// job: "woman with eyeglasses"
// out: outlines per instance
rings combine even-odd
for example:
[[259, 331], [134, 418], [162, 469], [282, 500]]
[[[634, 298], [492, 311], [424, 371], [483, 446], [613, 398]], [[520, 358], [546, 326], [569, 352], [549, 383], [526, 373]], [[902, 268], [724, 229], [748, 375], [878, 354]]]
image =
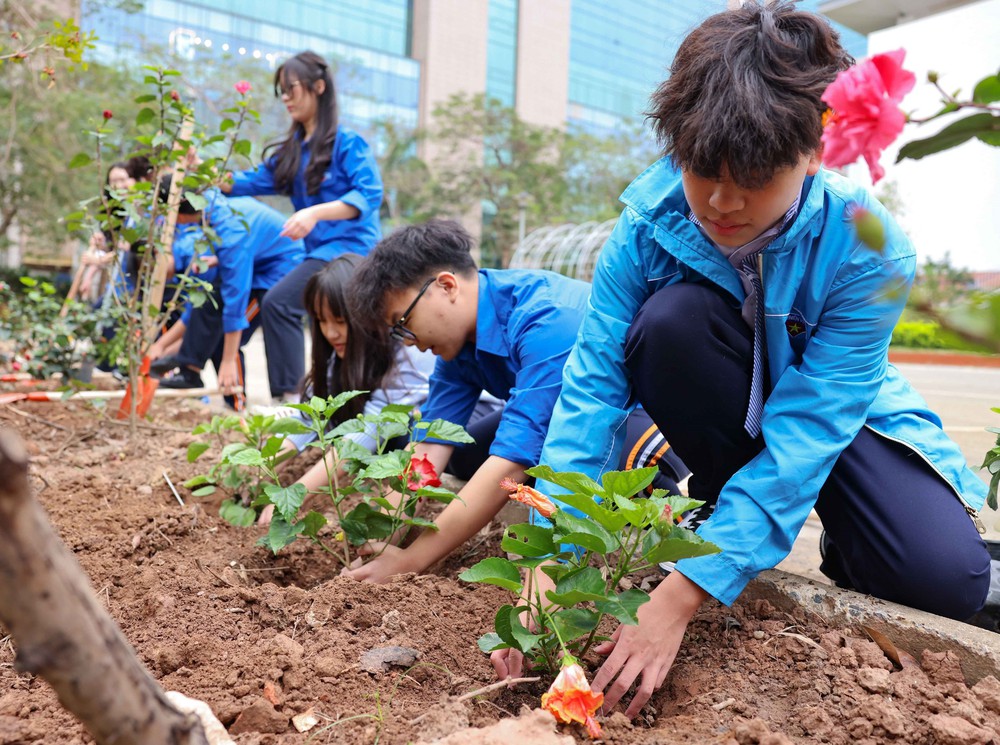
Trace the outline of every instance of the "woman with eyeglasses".
[[333, 78], [325, 60], [314, 52], [304, 51], [285, 61], [275, 72], [274, 91], [284, 104], [292, 121], [287, 137], [265, 148], [261, 167], [235, 174], [222, 190], [233, 195], [283, 194], [289, 197], [296, 211], [285, 223], [283, 235], [293, 239], [304, 239], [307, 259], [267, 293], [262, 302], [262, 320], [266, 344], [281, 351], [286, 362], [279, 380], [270, 380], [272, 397], [280, 399], [294, 398], [305, 369], [304, 337], [301, 323], [306, 312], [302, 297], [306, 282], [330, 260], [345, 253], [367, 254], [381, 236], [379, 210], [382, 199], [382, 183], [375, 157], [366, 141], [354, 131], [339, 125], [337, 100]]

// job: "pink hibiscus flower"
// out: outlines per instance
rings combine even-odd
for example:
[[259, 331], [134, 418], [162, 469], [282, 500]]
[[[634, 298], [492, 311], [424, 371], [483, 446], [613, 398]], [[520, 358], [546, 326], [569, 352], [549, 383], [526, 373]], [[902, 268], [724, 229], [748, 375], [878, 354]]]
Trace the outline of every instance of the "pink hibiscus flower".
[[884, 176], [884, 170], [878, 161], [882, 151], [898, 137], [906, 123], [906, 116], [899, 107], [903, 97], [914, 87], [916, 79], [913, 73], [902, 68], [905, 49], [876, 55], [847, 70], [840, 72], [821, 97], [831, 108], [832, 112], [826, 119], [822, 136], [824, 164], [831, 167], [845, 166], [864, 156], [874, 184]]

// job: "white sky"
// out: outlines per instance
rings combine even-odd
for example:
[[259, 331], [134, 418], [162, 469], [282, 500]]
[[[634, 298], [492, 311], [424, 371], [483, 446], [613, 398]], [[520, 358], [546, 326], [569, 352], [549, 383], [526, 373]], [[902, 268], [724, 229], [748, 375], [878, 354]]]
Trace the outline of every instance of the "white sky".
[[[898, 145], [887, 150], [881, 160], [886, 172], [885, 180], [896, 182], [905, 213], [899, 219], [916, 246], [921, 264], [927, 258], [940, 259], [949, 252], [952, 265], [977, 270], [1000, 270], [1000, 147], [992, 147], [973, 139], [953, 149], [917, 160], [906, 160], [894, 165]], [[916, 88], [903, 100], [903, 109], [919, 117], [929, 116], [940, 108], [938, 91], [926, 81], [928, 70], [937, 71], [942, 88], [950, 92], [961, 89], [960, 99], [969, 99], [976, 82], [1000, 69], [1000, 0], [985, 0], [953, 10], [874, 33], [869, 38], [869, 54], [906, 48], [904, 67], [917, 74]], [[958, 118], [975, 112], [967, 111], [922, 125], [908, 124], [896, 144], [927, 137]], [[866, 165], [852, 166], [847, 173], [862, 184], [871, 185]]]

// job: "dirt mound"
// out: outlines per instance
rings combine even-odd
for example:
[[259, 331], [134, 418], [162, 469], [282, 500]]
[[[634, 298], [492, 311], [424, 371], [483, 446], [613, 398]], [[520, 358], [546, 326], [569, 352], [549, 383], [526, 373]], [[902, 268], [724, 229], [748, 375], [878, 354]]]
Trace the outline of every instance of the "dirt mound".
[[[137, 442], [85, 404], [17, 404], [19, 415], [0, 407], [0, 424], [19, 429], [33, 455], [32, 484], [58, 530], [90, 576], [94, 590], [162, 686], [208, 702], [239, 744], [332, 743], [402, 743], [448, 738], [445, 742], [533, 742], [528, 734], [454, 733], [468, 727], [484, 728], [536, 706], [547, 682], [495, 692], [457, 704], [452, 699], [495, 682], [489, 660], [475, 647], [478, 636], [492, 629], [492, 616], [509, 595], [501, 589], [458, 582], [458, 571], [499, 550], [500, 523], [488, 527], [470, 546], [428, 576], [406, 576], [379, 587], [337, 577], [337, 563], [303, 541], [275, 556], [255, 545], [261, 531], [235, 529], [217, 517], [218, 501], [199, 501], [182, 489], [182, 508], [163, 479], [164, 470], [177, 486], [204, 466], [186, 463], [187, 431], [206, 414], [200, 409], [158, 409]], [[918, 664], [899, 671], [861, 631], [831, 628], [804, 615], [786, 615], [759, 601], [728, 608], [710, 603], [690, 626], [686, 642], [666, 683], [634, 723], [617, 713], [603, 719], [605, 742], [635, 745], [682, 743], [946, 743], [954, 745], [1000, 743], [1000, 682], [988, 677], [969, 689], [952, 653], [926, 653]], [[4, 638], [0, 652], [0, 744], [91, 742], [43, 681], [14, 671], [14, 644]], [[505, 725], [513, 732], [543, 732], [546, 714]], [[551, 727], [546, 737], [555, 743], [568, 736], [584, 741], [580, 730]], [[317, 723], [303, 734], [294, 727], [313, 720]]]

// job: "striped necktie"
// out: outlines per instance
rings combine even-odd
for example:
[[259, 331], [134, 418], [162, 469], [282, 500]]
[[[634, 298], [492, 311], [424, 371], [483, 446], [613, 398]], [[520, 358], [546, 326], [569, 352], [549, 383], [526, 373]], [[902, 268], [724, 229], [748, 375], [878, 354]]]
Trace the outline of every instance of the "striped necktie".
[[[753, 330], [753, 355], [748, 408], [744, 424], [745, 431], [753, 438], [760, 436], [764, 403], [763, 383], [765, 364], [765, 319], [763, 286], [759, 266], [762, 251], [792, 223], [798, 211], [800, 199], [796, 198], [779, 223], [752, 240], [736, 249], [728, 248], [714, 244], [728, 259], [730, 263], [739, 273], [746, 295], [742, 310], [743, 318]], [[688, 219], [704, 231], [701, 223], [694, 213], [690, 211]]]

